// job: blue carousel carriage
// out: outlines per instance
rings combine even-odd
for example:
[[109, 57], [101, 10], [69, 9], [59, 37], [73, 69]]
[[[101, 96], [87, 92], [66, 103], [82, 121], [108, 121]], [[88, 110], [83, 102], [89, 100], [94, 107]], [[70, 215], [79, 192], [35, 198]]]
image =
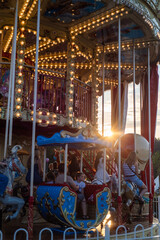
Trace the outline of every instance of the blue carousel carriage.
[[[110, 207], [111, 199], [111, 193], [109, 188], [105, 185], [95, 185], [87, 184], [85, 190], [86, 196], [85, 196], [88, 200], [88, 204], [92, 204], [95, 214], [91, 216], [89, 212], [90, 219], [81, 219], [77, 218], [77, 214], [76, 210], [77, 204], [77, 193], [73, 190], [66, 184], [46, 184], [44, 183], [38, 187], [37, 192], [37, 196], [38, 208], [43, 218], [48, 221], [54, 223], [58, 223], [62, 226], [71, 226], [79, 230], [85, 230], [91, 227], [95, 227], [99, 225], [106, 217]], [[67, 159], [68, 149], [86, 150], [93, 149], [99, 149], [111, 147], [111, 144], [99, 138], [95, 137], [87, 137], [81, 133], [76, 136], [71, 136], [68, 134], [64, 134], [64, 130], [59, 133], [55, 133], [51, 138], [47, 138], [42, 136], [37, 136], [37, 144], [44, 147], [51, 146], [59, 146], [65, 148], [65, 176], [67, 172]]]

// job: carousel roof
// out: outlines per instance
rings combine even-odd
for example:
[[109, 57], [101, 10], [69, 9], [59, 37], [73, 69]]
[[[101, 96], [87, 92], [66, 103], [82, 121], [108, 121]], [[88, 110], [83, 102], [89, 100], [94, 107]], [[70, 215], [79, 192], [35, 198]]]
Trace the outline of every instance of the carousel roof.
[[[70, 37], [74, 36], [76, 49], [75, 54], [75, 76], [82, 81], [86, 82], [91, 82], [91, 75], [93, 59], [98, 51], [99, 89], [101, 94], [102, 83], [103, 47], [105, 54], [104, 61], [105, 71], [105, 88], [108, 88], [112, 84], [116, 85], [118, 80], [118, 18], [121, 17], [121, 39], [122, 43], [121, 64], [122, 81], [132, 81], [133, 67], [132, 51], [134, 44], [136, 59], [136, 82], [140, 80], [147, 68], [147, 48], [150, 47], [151, 51], [151, 62], [156, 64], [159, 59], [159, 40], [160, 36], [159, 9], [159, 1], [144, 0], [139, 1], [123, 0], [69, 0], [41, 0], [41, 14], [40, 33], [39, 56], [39, 67], [42, 69], [48, 69], [58, 71], [64, 77], [67, 70], [67, 48]], [[23, 0], [19, 2], [19, 28], [21, 28], [23, 21], [25, 48], [25, 63], [34, 64], [35, 60], [37, 9], [38, 0]], [[0, 28], [3, 33], [4, 38], [3, 43], [3, 56], [5, 60], [11, 52], [11, 46], [13, 35], [14, 12], [16, 0], [4, 0], [0, 2]], [[20, 35], [18, 32], [18, 39]]]

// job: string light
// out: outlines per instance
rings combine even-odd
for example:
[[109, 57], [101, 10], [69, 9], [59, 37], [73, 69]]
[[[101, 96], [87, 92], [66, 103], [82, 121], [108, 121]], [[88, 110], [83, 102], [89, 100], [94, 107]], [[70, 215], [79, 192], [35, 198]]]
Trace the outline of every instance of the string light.
[[117, 7], [117, 8], [110, 10], [100, 14], [97, 16], [80, 23], [81, 24], [78, 24], [73, 27], [71, 27], [70, 31], [71, 35], [75, 35], [75, 36], [91, 30], [93, 28], [98, 27], [103, 25], [107, 22], [109, 21], [113, 21], [115, 19], [119, 16], [123, 16], [128, 14], [128, 12], [127, 10], [126, 12], [124, 7]]
[[26, 16], [26, 20], [28, 20], [30, 17], [33, 11], [33, 10], [35, 7], [38, 1], [39, 0], [34, 0]]
[[10, 34], [4, 48], [4, 52], [7, 52], [9, 46], [13, 36], [13, 29], [11, 29], [10, 32]]
[[19, 16], [20, 20], [22, 18], [25, 12], [30, 1], [31, 0], [26, 0], [23, 4], [23, 5], [20, 11]]
[[17, 62], [18, 72], [16, 77], [16, 81], [15, 102], [16, 110], [15, 112], [20, 114], [15, 114], [16, 117], [20, 117], [21, 115], [21, 110], [22, 112], [21, 105], [22, 101], [23, 87], [24, 83], [23, 78], [23, 69], [24, 61], [25, 43], [25, 34], [24, 36], [25, 26], [26, 22], [23, 20], [21, 20], [19, 24], [20, 24], [19, 33], [19, 37], [17, 47]]

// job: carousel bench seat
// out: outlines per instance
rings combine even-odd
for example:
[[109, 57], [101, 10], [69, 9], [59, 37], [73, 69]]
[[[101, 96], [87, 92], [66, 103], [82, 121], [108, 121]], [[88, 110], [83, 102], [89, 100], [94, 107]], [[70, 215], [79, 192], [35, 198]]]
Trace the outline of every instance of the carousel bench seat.
[[107, 185], [103, 184], [105, 185], [90, 184], [86, 184], [86, 187], [84, 189], [84, 193], [87, 203], [91, 204], [96, 205], [96, 194], [104, 189], [104, 187], [107, 187]]

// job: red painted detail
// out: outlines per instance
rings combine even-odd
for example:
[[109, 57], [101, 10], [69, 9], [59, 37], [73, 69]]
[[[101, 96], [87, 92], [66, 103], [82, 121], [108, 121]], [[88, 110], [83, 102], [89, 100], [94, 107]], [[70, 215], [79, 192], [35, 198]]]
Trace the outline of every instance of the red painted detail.
[[[150, 77], [150, 94], [151, 114], [151, 150], [153, 153], [154, 145], [155, 134], [156, 120], [157, 113], [158, 93], [159, 78], [158, 73], [158, 67], [157, 65], [153, 65], [151, 68]], [[141, 86], [141, 93], [142, 97], [141, 106], [141, 135], [145, 137], [148, 141], [149, 140], [149, 136], [148, 117], [148, 75], [146, 74], [145, 78], [142, 85]], [[149, 164], [147, 164], [145, 168], [145, 170], [142, 174], [142, 180], [147, 184], [148, 188], [148, 192], [150, 189], [149, 182], [150, 177]], [[151, 167], [152, 177], [152, 193], [154, 193], [154, 183], [153, 166], [153, 162]], [[147, 182], [146, 183], [146, 178], [147, 178]]]
[[28, 230], [29, 240], [33, 240], [33, 209], [34, 197], [30, 196], [29, 201], [29, 206], [28, 221]]

